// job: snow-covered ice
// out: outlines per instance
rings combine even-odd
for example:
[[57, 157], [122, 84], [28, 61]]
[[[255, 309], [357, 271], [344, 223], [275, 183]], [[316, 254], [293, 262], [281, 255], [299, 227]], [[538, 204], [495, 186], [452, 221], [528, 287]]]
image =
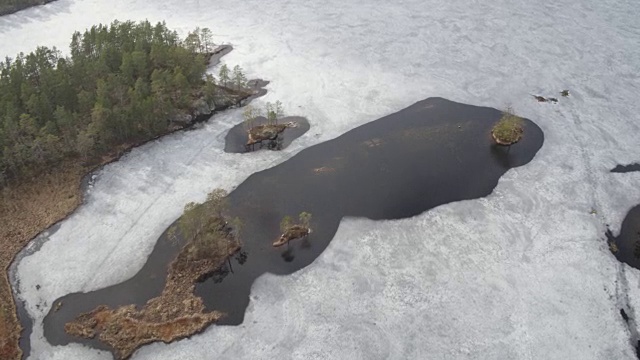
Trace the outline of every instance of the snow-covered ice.
[[[254, 285], [244, 325], [211, 327], [204, 333], [173, 344], [154, 344], [138, 350], [133, 359], [274, 358], [330, 359], [633, 359], [632, 335], [618, 310], [627, 305], [631, 317], [640, 311], [640, 273], [616, 262], [602, 237], [607, 223], [617, 232], [627, 210], [640, 201], [640, 173], [610, 174], [611, 167], [640, 160], [640, 21], [640, 3], [634, 0], [565, 2], [510, 0], [482, 1], [222, 0], [84, 0], [59, 0], [51, 4], [0, 18], [0, 56], [11, 56], [44, 44], [66, 49], [72, 32], [100, 22], [124, 19], [162, 21], [184, 33], [197, 25], [211, 28], [219, 41], [232, 42], [236, 48], [222, 62], [242, 65], [249, 75], [272, 80], [268, 95], [258, 102], [282, 100], [289, 114], [308, 116], [313, 128], [284, 152], [262, 152], [244, 156], [222, 152], [225, 131], [241, 120], [240, 110], [223, 113], [198, 130], [176, 134], [142, 147], [100, 171], [86, 202], [34, 253], [18, 263], [19, 292], [35, 322], [30, 359], [109, 359], [112, 355], [77, 345], [51, 347], [42, 336], [42, 319], [55, 299], [70, 292], [93, 290], [125, 280], [141, 268], [157, 237], [180, 213], [186, 202], [203, 200], [207, 192], [216, 187], [231, 189], [252, 173], [282, 162], [303, 148], [337, 136], [350, 129], [433, 95], [471, 104], [501, 108], [510, 103], [518, 113], [537, 122], [545, 132], [545, 144], [531, 164], [508, 171], [490, 197], [440, 206], [412, 219], [382, 222], [346, 218], [328, 249], [311, 265], [290, 276], [263, 275]], [[536, 103], [530, 94], [558, 97], [563, 88], [573, 93], [556, 105]]]

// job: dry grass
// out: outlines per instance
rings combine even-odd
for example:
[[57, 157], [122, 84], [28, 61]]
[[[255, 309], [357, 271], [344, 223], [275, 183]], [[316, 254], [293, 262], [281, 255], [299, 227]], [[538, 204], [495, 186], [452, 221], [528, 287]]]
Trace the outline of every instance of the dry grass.
[[80, 185], [83, 176], [98, 167], [118, 159], [125, 151], [140, 144], [125, 144], [116, 148], [110, 153], [99, 159], [95, 159], [93, 168], [82, 166], [79, 161], [72, 160], [61, 165], [53, 172], [42, 174], [28, 181], [11, 185], [0, 190], [0, 249], [0, 268], [2, 272], [0, 279], [0, 325], [0, 359], [5, 360], [20, 359], [22, 355], [19, 345], [20, 334], [22, 330], [16, 315], [16, 309], [11, 290], [8, 277], [8, 268], [17, 253], [32, 239], [42, 231], [60, 221], [73, 212], [82, 203], [82, 195], [80, 191]]
[[18, 344], [21, 328], [16, 316], [16, 311], [7, 274], [8, 267], [16, 254], [34, 237], [40, 232], [70, 214], [81, 203], [81, 195], [79, 191], [79, 186], [82, 176], [86, 170], [77, 164], [66, 164], [63, 171], [52, 174], [45, 174], [25, 183], [14, 185], [1, 190], [0, 215], [0, 246], [3, 250], [0, 254], [0, 267], [3, 271], [0, 280], [0, 359], [20, 359], [21, 353]]
[[105, 306], [101, 306], [88, 313], [84, 314], [75, 321], [64, 326], [67, 332], [85, 337], [92, 338], [98, 333], [101, 340], [108, 344], [115, 349], [116, 359], [125, 359], [131, 356], [137, 348], [145, 344], [157, 341], [168, 343], [179, 337], [186, 337], [214, 322], [220, 318], [221, 314], [217, 312], [190, 314], [163, 322], [152, 322], [146, 321], [140, 311], [136, 310], [134, 305], [129, 305], [112, 310]]
[[5, 296], [11, 296], [10, 290], [6, 281], [2, 281], [0, 284], [0, 296], [2, 296], [0, 306], [0, 359], [19, 359], [21, 356], [21, 351], [17, 345], [18, 345], [20, 327], [15, 317], [13, 309], [13, 303], [9, 301], [5, 301]]

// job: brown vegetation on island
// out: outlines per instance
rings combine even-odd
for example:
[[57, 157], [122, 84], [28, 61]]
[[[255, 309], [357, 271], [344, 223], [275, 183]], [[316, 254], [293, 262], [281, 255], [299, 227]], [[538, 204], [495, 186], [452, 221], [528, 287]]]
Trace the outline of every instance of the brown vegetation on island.
[[126, 359], [132, 355], [134, 351], [143, 345], [157, 341], [169, 342], [196, 334], [225, 315], [217, 311], [207, 312], [201, 298], [194, 295], [195, 284], [219, 268], [226, 260], [240, 249], [239, 230], [240, 224], [237, 219], [231, 220], [231, 226], [222, 214], [226, 207], [225, 191], [217, 190], [209, 194], [207, 201], [203, 204], [190, 203], [185, 208], [185, 212], [176, 225], [172, 227], [170, 237], [181, 236], [188, 240], [177, 257], [170, 265], [164, 290], [161, 295], [150, 300], [139, 310], [133, 304], [114, 309], [104, 306], [100, 306], [90, 312], [79, 315], [74, 321], [65, 325], [65, 332], [79, 337], [90, 338], [98, 337], [101, 341], [112, 348], [117, 359]]
[[282, 220], [280, 226], [282, 233], [278, 239], [274, 241], [272, 245], [275, 247], [278, 247], [287, 244], [292, 240], [299, 239], [305, 237], [309, 235], [311, 231], [310, 226], [310, 221], [312, 216], [313, 215], [307, 212], [303, 212], [299, 214], [299, 223], [294, 225], [293, 220], [290, 216], [285, 216]]
[[278, 136], [281, 133], [287, 128], [287, 124], [265, 124], [252, 127], [248, 132], [248, 140], [246, 145], [249, 146], [269, 140], [275, 140]]
[[497, 144], [507, 146], [517, 143], [522, 138], [524, 130], [523, 129], [523, 119], [514, 114], [511, 108], [507, 108], [503, 113], [502, 117], [493, 127], [491, 133], [493, 138]]
[[0, 190], [0, 245], [0, 268], [2, 272], [0, 279], [0, 359], [20, 359], [22, 353], [18, 345], [19, 340], [22, 329], [16, 317], [16, 310], [7, 274], [8, 268], [16, 254], [34, 237], [41, 231], [70, 214], [82, 201], [79, 186], [81, 178], [85, 171], [83, 167], [73, 163], [61, 165], [66, 171], [47, 173], [30, 181], [21, 183], [11, 187]]

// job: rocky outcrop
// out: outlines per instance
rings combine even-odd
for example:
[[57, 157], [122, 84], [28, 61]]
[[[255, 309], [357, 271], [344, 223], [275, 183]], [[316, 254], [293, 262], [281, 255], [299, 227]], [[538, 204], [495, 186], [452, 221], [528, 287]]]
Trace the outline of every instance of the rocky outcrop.
[[275, 248], [289, 243], [289, 241], [301, 238], [308, 236], [310, 232], [310, 228], [300, 225], [294, 225], [289, 228], [272, 244]]
[[275, 140], [279, 134], [283, 132], [288, 126], [284, 124], [268, 124], [266, 125], [260, 125], [252, 127], [248, 132], [248, 140], [246, 145], [252, 145], [267, 140]]
[[253, 89], [234, 89], [221, 86], [217, 87], [218, 94], [213, 100], [207, 101], [204, 96], [197, 98], [191, 103], [190, 110], [185, 110], [179, 111], [172, 115], [169, 120], [174, 127], [179, 128], [187, 127], [195, 123], [207, 120], [212, 115], [216, 112], [224, 110], [236, 106], [240, 106], [248, 99], [257, 94], [257, 90]]

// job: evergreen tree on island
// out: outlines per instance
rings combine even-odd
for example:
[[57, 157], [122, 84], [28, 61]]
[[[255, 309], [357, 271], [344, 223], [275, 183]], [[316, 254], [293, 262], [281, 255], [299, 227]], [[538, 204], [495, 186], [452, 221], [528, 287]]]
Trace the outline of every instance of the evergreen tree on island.
[[282, 233], [278, 239], [272, 244], [275, 248], [286, 244], [288, 245], [290, 241], [301, 238], [306, 237], [311, 233], [310, 222], [313, 214], [306, 212], [301, 212], [298, 217], [299, 221], [297, 224], [293, 222], [293, 218], [287, 215], [282, 220], [280, 224], [280, 229]]

